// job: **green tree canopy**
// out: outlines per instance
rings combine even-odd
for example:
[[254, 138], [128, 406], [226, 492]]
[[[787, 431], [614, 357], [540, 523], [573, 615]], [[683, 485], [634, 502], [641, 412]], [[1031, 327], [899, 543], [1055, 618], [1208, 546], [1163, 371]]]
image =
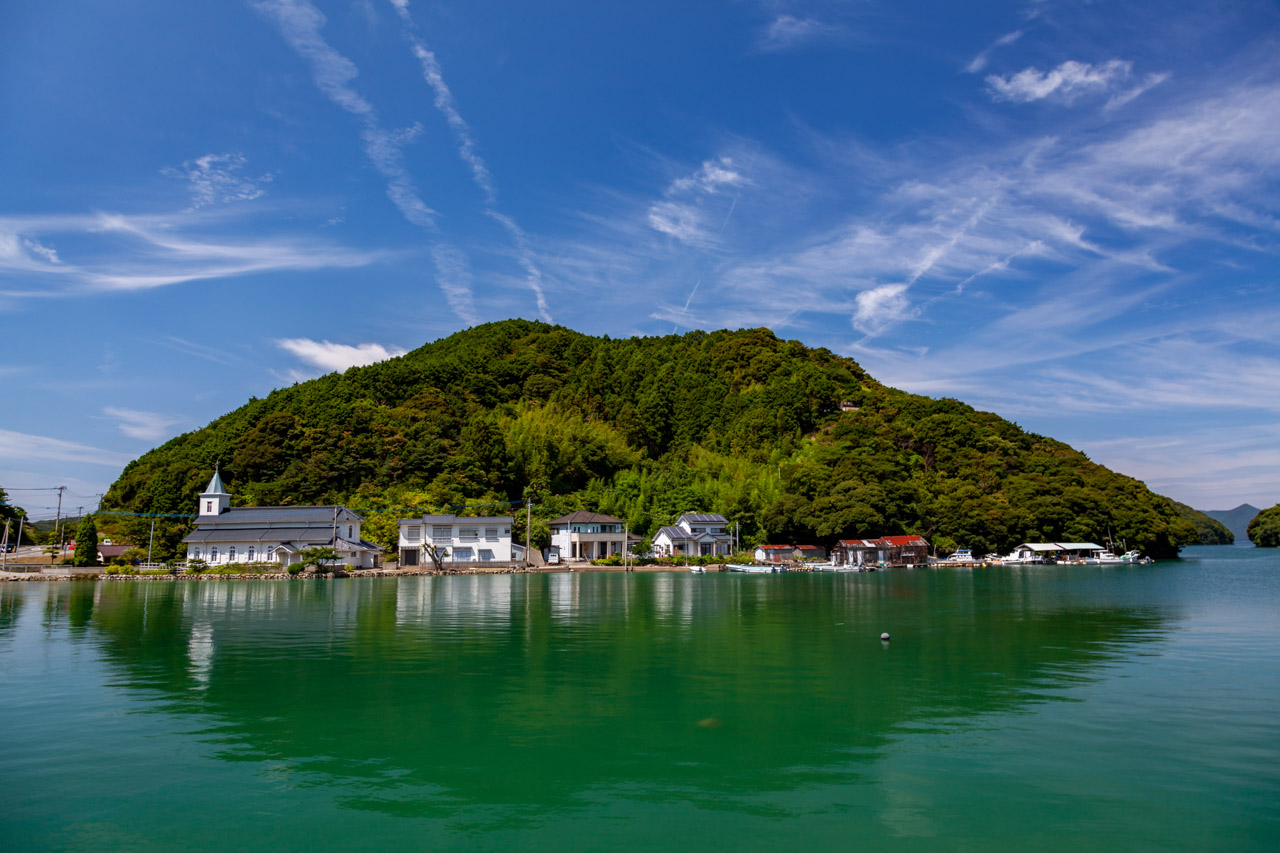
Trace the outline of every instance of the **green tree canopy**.
[[1248, 527], [1249, 539], [1258, 547], [1280, 547], [1280, 504], [1269, 509], [1261, 511], [1250, 523]]
[[73, 565], [79, 567], [91, 567], [99, 565], [98, 534], [93, 515], [85, 515], [77, 525], [75, 540], [75, 549], [73, 559]]
[[[581, 508], [618, 516], [643, 538], [687, 511], [720, 512], [739, 528], [744, 546], [774, 538], [829, 545], [839, 538], [915, 533], [985, 551], [1006, 549], [1023, 540], [1107, 539], [1162, 557], [1199, 540], [1196, 525], [1140, 482], [1105, 469], [1068, 446], [955, 400], [914, 396], [878, 383], [850, 359], [779, 338], [767, 329], [703, 332], [648, 338], [591, 337], [541, 322], [512, 320], [470, 328], [400, 357], [274, 391], [132, 461], [107, 493], [104, 507], [141, 513], [190, 513], [217, 461], [237, 505], [347, 504], [371, 519], [365, 533], [385, 547], [395, 548], [396, 518], [449, 507], [534, 499], [534, 541], [541, 542], [547, 520]], [[182, 536], [183, 523], [157, 526], [157, 557], [167, 558]], [[148, 518], [124, 520], [130, 539], [144, 542]]]

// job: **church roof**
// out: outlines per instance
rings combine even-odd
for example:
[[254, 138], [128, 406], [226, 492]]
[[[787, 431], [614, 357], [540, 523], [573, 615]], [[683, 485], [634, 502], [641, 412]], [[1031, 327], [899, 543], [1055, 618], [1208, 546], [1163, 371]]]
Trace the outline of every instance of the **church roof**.
[[203, 494], [208, 495], [228, 495], [220, 476], [219, 470], [215, 467], [215, 472]]

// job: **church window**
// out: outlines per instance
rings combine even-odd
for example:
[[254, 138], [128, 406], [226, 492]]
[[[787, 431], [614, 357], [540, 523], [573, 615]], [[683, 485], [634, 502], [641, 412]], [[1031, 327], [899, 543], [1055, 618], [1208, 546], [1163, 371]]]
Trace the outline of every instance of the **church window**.
[[206, 514], [212, 513], [213, 501], [206, 501]]
[[255, 558], [256, 551], [254, 546], [250, 546], [248, 549], [247, 556], [248, 561], [253, 562]]
[[236, 557], [236, 546], [233, 545], [229, 547], [228, 560], [231, 561], [235, 561]]
[[215, 546], [210, 548], [210, 562], [217, 562], [218, 558], [218, 548]]

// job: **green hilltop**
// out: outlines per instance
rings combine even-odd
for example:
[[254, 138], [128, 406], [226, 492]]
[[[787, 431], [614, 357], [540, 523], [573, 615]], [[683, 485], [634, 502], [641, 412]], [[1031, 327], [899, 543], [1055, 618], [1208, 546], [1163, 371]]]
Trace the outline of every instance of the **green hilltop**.
[[[756, 329], [623, 339], [587, 336], [559, 326], [512, 319], [471, 328], [391, 360], [279, 389], [143, 455], [127, 466], [104, 499], [104, 508], [141, 513], [190, 513], [217, 462], [237, 505], [346, 504], [367, 516], [366, 537], [392, 548], [398, 517], [433, 508], [464, 505], [492, 514], [504, 502], [534, 499], [534, 544], [546, 537], [545, 520], [582, 507], [627, 519], [632, 531], [647, 537], [685, 511], [717, 512], [740, 524], [743, 542], [833, 542], [837, 539], [918, 532], [942, 551], [964, 545], [979, 553], [1005, 550], [1021, 541], [1121, 541], [1154, 556], [1171, 556], [1200, 537], [1172, 502], [1064, 444], [952, 399], [931, 399], [883, 386], [846, 358]], [[172, 552], [186, 527], [182, 521], [157, 523], [158, 553]], [[135, 541], [145, 541], [149, 518], [121, 522]]]

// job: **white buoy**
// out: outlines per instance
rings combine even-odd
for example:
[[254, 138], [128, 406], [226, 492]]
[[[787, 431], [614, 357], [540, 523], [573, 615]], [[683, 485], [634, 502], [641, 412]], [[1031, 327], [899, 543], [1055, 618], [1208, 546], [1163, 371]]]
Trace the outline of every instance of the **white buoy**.
[[881, 640], [885, 641], [889, 641], [890, 639], [890, 634], [887, 632], [885, 632], [881, 634]]

